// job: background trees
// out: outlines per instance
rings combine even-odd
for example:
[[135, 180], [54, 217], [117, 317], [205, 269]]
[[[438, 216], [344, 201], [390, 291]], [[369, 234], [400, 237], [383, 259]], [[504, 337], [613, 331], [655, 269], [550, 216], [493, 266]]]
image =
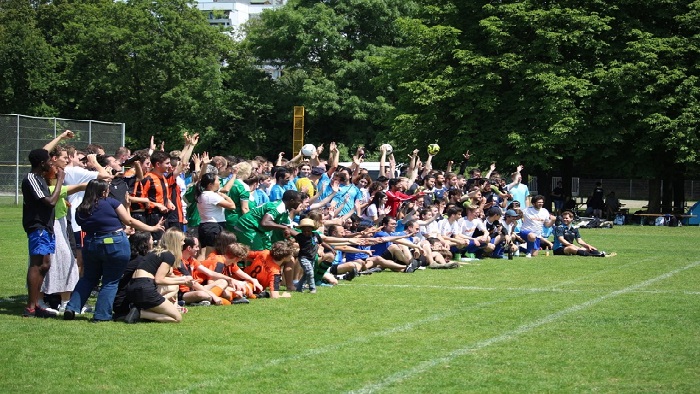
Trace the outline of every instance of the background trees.
[[[113, 2], [109, 0], [32, 2], [4, 0], [0, 4], [0, 102], [4, 111], [126, 121], [130, 142], [143, 145], [151, 134], [170, 142], [183, 129], [202, 130], [204, 148], [219, 153], [274, 155], [291, 147], [291, 112], [294, 105], [306, 106], [307, 141], [319, 142], [337, 141], [349, 146], [362, 144], [372, 148], [389, 141], [399, 154], [437, 141], [444, 149], [434, 160], [439, 166], [468, 149], [475, 154], [474, 164], [485, 168], [491, 160], [508, 169], [520, 163], [546, 180], [548, 175], [646, 178], [659, 183], [664, 180], [665, 194], [651, 197], [669, 208], [671, 200], [682, 194], [682, 176], [698, 176], [699, 56], [700, 1], [656, 0], [589, 1], [584, 2], [413, 0], [291, 0], [285, 7], [264, 13], [248, 25], [244, 42], [237, 43], [209, 24], [186, 0]], [[258, 68], [263, 63], [282, 69], [282, 77], [274, 81]]]

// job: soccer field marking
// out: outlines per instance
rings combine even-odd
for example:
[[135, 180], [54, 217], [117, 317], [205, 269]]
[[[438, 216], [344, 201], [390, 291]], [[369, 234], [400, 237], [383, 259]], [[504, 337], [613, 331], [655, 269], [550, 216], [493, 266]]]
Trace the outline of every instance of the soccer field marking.
[[594, 278], [604, 275], [612, 271], [618, 271], [627, 267], [637, 265], [641, 263], [644, 263], [660, 259], [657, 257], [649, 257], [644, 259], [638, 260], [621, 265], [612, 265], [607, 268], [590, 274], [583, 277], [576, 278], [575, 280], [570, 280], [562, 282], [554, 286], [556, 288], [566, 286], [570, 284], [576, 284], [582, 280]]
[[[511, 291], [527, 293], [544, 293], [548, 292], [555, 293], [602, 293], [609, 290], [598, 290], [562, 289], [558, 288], [559, 286], [540, 288], [501, 287], [458, 286], [432, 285], [418, 285], [396, 284], [356, 284], [359, 286], [373, 287], [396, 288], [434, 289], [441, 290], [458, 290], [481, 291]], [[637, 290], [629, 292], [631, 293], [664, 294], [695, 295], [700, 295], [700, 291], [678, 290]]]
[[414, 367], [397, 372], [376, 383], [367, 385], [359, 389], [350, 391], [350, 393], [374, 393], [392, 384], [397, 383], [421, 373], [425, 372], [438, 365], [449, 362], [457, 358], [474, 352], [495, 344], [501, 343], [512, 339], [571, 314], [588, 308], [615, 297], [638, 290], [671, 277], [679, 273], [700, 265], [700, 260], [683, 267], [670, 271], [656, 277], [616, 291], [611, 292], [605, 295], [564, 309], [529, 323], [520, 326], [503, 334], [480, 341], [468, 346], [456, 349], [444, 356], [422, 362]]
[[250, 375], [255, 372], [265, 370], [268, 368], [284, 363], [336, 351], [344, 347], [357, 343], [362, 343], [374, 338], [382, 337], [410, 330], [420, 325], [438, 322], [471, 309], [487, 307], [514, 297], [508, 296], [496, 300], [474, 304], [464, 308], [454, 309], [444, 313], [436, 314], [411, 322], [379, 331], [372, 332], [360, 337], [355, 337], [342, 342], [335, 343], [313, 349], [309, 349], [301, 354], [294, 354], [274, 359], [241, 369], [237, 371], [231, 371], [224, 376], [209, 380], [206, 380], [172, 392], [174, 393], [185, 393], [195, 391], [214, 386], [218, 386], [243, 374]]

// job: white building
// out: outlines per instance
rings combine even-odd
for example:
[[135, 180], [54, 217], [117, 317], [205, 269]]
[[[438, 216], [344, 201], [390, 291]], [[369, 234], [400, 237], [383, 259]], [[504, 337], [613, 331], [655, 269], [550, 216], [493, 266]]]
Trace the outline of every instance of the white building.
[[241, 26], [250, 19], [258, 17], [264, 9], [271, 9], [283, 6], [288, 0], [215, 0], [211, 1], [201, 1], [196, 4], [198, 9], [208, 14], [207, 17], [211, 25], [218, 25], [222, 26], [233, 27], [234, 31], [237, 36], [241, 34]]

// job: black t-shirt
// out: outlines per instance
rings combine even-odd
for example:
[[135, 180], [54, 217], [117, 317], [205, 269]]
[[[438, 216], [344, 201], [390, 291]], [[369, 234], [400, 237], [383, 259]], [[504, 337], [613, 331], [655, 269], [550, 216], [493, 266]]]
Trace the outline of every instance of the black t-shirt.
[[170, 251], [164, 251], [159, 254], [156, 252], [151, 252], [148, 254], [139, 262], [138, 269], [141, 269], [155, 276], [156, 273], [162, 262], [164, 262], [171, 266], [173, 266], [175, 262], [175, 257]]
[[50, 233], [53, 233], [53, 227], [55, 216], [55, 212], [54, 207], [44, 203], [42, 198], [50, 198], [51, 194], [48, 186], [44, 178], [40, 175], [30, 172], [24, 178], [21, 185], [23, 197], [23, 211], [22, 222], [25, 232], [28, 234], [38, 230], [44, 229]]
[[314, 232], [311, 237], [307, 237], [302, 233], [298, 233], [295, 238], [300, 247], [299, 256], [306, 258], [310, 260], [314, 260], [317, 254], [318, 246], [322, 241], [320, 235]]
[[109, 190], [109, 196], [115, 199], [119, 202], [126, 207], [126, 201], [125, 197], [126, 193], [130, 190], [129, 186], [124, 177], [120, 176], [115, 176], [110, 183]]

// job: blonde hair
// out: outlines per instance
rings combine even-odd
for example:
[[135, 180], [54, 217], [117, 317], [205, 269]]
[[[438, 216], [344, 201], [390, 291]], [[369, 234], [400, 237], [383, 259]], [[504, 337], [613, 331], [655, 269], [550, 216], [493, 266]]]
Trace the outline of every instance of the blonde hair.
[[244, 161], [239, 163], [235, 166], [238, 168], [238, 173], [237, 171], [236, 177], [241, 180], [245, 180], [249, 178], [252, 171], [252, 167], [250, 163]]
[[164, 233], [160, 240], [159, 239], [158, 245], [154, 250], [155, 253], [160, 254], [165, 251], [172, 253], [175, 257], [175, 265], [179, 267], [182, 255], [182, 249], [183, 243], [185, 239], [185, 234], [180, 230], [176, 228], [168, 228]]

